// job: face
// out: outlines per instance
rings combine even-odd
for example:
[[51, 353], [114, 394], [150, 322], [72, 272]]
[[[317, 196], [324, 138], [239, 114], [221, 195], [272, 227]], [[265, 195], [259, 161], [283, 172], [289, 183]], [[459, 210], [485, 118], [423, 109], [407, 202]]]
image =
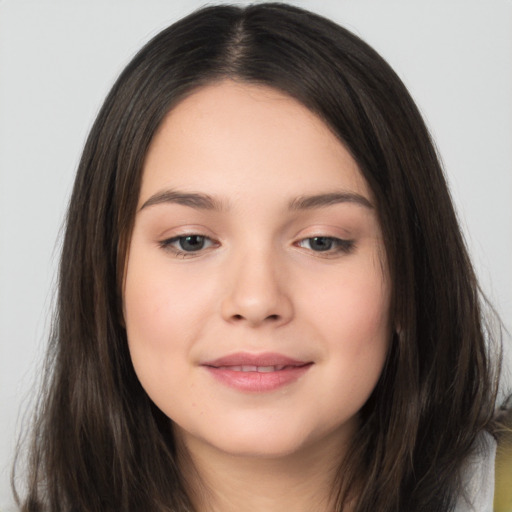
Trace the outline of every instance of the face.
[[390, 336], [388, 313], [390, 292], [382, 236], [370, 191], [351, 155], [320, 119], [292, 98], [269, 88], [226, 81], [202, 88], [181, 102], [169, 113], [153, 139], [145, 163], [138, 207], [128, 255], [124, 286], [124, 311], [130, 353], [137, 376], [151, 399], [172, 420], [179, 438], [186, 444], [240, 455], [277, 457], [331, 442], [347, 443], [357, 426], [357, 414], [374, 388], [382, 370]]

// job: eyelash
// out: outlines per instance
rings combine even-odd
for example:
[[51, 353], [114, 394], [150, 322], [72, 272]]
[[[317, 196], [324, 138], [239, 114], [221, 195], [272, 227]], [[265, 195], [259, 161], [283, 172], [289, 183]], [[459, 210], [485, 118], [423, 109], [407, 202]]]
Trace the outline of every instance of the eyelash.
[[[354, 240], [350, 240], [327, 236], [316, 236], [312, 237], [308, 237], [300, 240], [297, 244], [300, 248], [304, 242], [309, 242], [309, 249], [321, 256], [325, 257], [334, 256], [341, 253], [349, 254], [355, 248], [355, 244]], [[320, 250], [316, 251], [311, 248], [311, 241], [318, 241], [321, 240], [328, 243], [330, 245], [324, 250]]]
[[[204, 243], [209, 243], [207, 248], [218, 244], [208, 237], [207, 236], [195, 233], [187, 234], [178, 236], [168, 239], [159, 242], [159, 245], [162, 249], [171, 251], [175, 256], [184, 258], [189, 257], [193, 257], [199, 255], [205, 248]], [[196, 250], [185, 250], [181, 244], [187, 239], [191, 239], [192, 238], [199, 238], [202, 240], [203, 244]], [[181, 250], [177, 245], [181, 245]]]
[[[211, 247], [218, 246], [218, 242], [216, 242], [207, 236], [196, 233], [191, 233], [170, 238], [159, 242], [160, 248], [171, 252], [177, 257], [186, 258], [198, 256], [207, 249]], [[314, 236], [301, 239], [294, 244], [298, 247], [305, 248], [321, 257], [333, 257], [341, 253], [348, 254], [352, 252], [355, 247], [355, 240], [350, 240], [327, 236]], [[182, 245], [188, 239], [193, 239], [194, 237], [200, 246], [195, 250], [186, 250]], [[313, 241], [316, 243], [328, 244], [325, 249], [315, 250], [310, 246]], [[309, 248], [303, 246], [304, 242], [308, 242]]]

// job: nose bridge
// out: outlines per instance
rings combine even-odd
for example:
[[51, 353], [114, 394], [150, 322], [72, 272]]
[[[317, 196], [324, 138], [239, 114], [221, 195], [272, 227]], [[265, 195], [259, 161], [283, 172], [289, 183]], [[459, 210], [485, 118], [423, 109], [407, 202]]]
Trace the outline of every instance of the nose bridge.
[[278, 255], [269, 245], [261, 244], [250, 244], [243, 250], [235, 250], [227, 265], [229, 276], [227, 280], [229, 284], [223, 299], [222, 312], [225, 320], [232, 322], [245, 322], [254, 326], [263, 323], [286, 323], [292, 316], [292, 304], [284, 282], [285, 276], [279, 271], [280, 263]]

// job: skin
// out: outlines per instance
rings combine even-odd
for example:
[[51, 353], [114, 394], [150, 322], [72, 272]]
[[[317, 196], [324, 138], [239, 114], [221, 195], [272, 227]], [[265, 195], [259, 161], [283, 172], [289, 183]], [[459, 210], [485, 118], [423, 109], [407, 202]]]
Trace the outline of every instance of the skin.
[[[390, 337], [389, 306], [390, 288], [380, 227], [369, 188], [349, 152], [320, 119], [292, 98], [267, 87], [224, 81], [200, 89], [185, 99], [168, 114], [154, 138], [146, 158], [137, 214], [128, 254], [124, 290], [124, 311], [131, 358], [140, 382], [154, 403], [172, 420], [189, 489], [198, 511], [332, 510], [329, 493], [335, 472], [358, 425], [358, 412], [373, 391], [383, 367]], [[238, 352], [257, 354], [272, 352], [310, 363], [306, 372], [297, 379], [272, 391], [237, 390], [216, 379], [203, 363]], [[190, 252], [185, 236], [201, 234], [204, 247]], [[332, 200], [301, 201], [305, 196], [339, 194]], [[182, 193], [206, 194], [214, 203], [184, 197]]]

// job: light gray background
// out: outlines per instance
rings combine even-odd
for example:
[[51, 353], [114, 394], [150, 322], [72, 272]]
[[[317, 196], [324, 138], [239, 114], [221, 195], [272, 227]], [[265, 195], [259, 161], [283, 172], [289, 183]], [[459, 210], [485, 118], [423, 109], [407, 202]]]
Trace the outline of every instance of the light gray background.
[[[47, 334], [59, 248], [58, 235], [84, 138], [110, 85], [137, 49], [159, 30], [205, 2], [177, 0], [0, 0], [0, 441], [0, 510], [11, 510], [9, 475], [17, 432], [24, 423], [22, 413], [29, 405]], [[398, 72], [417, 101], [435, 137], [446, 168], [453, 195], [482, 284], [510, 330], [512, 325], [512, 2], [508, 0], [355, 0], [321, 1], [301, 0], [294, 3], [325, 15], [353, 30], [376, 48]]]

